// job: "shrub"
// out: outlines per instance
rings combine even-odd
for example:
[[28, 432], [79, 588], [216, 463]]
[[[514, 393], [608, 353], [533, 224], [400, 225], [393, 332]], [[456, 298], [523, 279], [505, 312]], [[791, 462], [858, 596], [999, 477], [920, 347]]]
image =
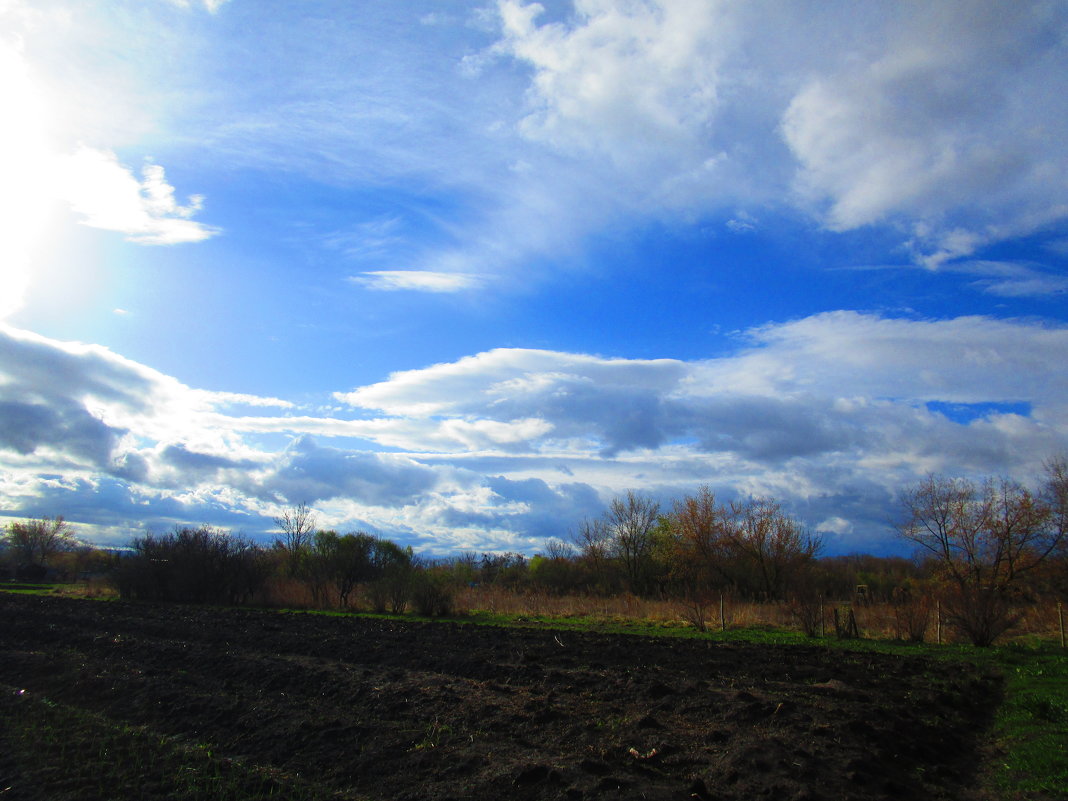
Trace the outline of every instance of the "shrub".
[[823, 603], [821, 598], [809, 588], [792, 592], [788, 605], [791, 617], [796, 621], [804, 634], [811, 639], [821, 635], [823, 624]]
[[411, 592], [410, 569], [397, 569], [387, 571], [381, 578], [367, 584], [366, 591], [366, 596], [372, 610], [377, 613], [402, 614], [407, 607]]
[[112, 581], [122, 599], [232, 604], [245, 603], [262, 587], [267, 575], [268, 567], [262, 550], [250, 541], [207, 527], [195, 528], [181, 528], [162, 536], [148, 535], [133, 542], [134, 554], [124, 559], [112, 575]]
[[455, 613], [455, 593], [446, 576], [435, 572], [423, 570], [414, 573], [411, 588], [411, 598], [415, 611], [420, 615], [434, 617], [449, 616]]
[[932, 601], [930, 596], [926, 594], [913, 594], [909, 588], [904, 586], [894, 589], [892, 596], [894, 619], [895, 635], [898, 639], [907, 640], [911, 642], [923, 642], [930, 622], [932, 609]]

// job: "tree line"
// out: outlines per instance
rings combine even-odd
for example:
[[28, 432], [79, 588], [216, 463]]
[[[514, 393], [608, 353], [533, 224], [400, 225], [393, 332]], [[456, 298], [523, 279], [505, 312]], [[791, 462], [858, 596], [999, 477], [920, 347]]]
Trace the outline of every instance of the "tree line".
[[[238, 604], [264, 600], [282, 585], [302, 587], [312, 606], [397, 612], [410, 608], [426, 616], [451, 614], [457, 590], [471, 586], [497, 587], [511, 592], [598, 595], [625, 593], [674, 601], [687, 619], [702, 629], [720, 598], [787, 604], [808, 633], [818, 630], [814, 611], [825, 601], [861, 600], [891, 602], [910, 637], [922, 638], [937, 603], [943, 619], [976, 645], [989, 645], [1017, 622], [1021, 605], [1043, 595], [1064, 598], [1068, 588], [1068, 465], [1063, 459], [1051, 462], [1037, 491], [1005, 479], [980, 481], [932, 475], [903, 492], [899, 536], [918, 550], [914, 558], [861, 556], [824, 557], [821, 536], [808, 530], [772, 499], [754, 498], [721, 502], [709, 486], [676, 500], [667, 508], [636, 491], [614, 498], [601, 516], [583, 520], [565, 537], [548, 541], [544, 552], [530, 558], [518, 553], [464, 553], [446, 559], [424, 560], [390, 540], [357, 531], [344, 534], [317, 527], [316, 515], [305, 503], [289, 507], [275, 521], [280, 534], [269, 547], [211, 527], [181, 527], [168, 534], [135, 538], [126, 557], [97, 560], [124, 599]], [[38, 567], [86, 551], [62, 517], [9, 523], [0, 540], [11, 562]]]

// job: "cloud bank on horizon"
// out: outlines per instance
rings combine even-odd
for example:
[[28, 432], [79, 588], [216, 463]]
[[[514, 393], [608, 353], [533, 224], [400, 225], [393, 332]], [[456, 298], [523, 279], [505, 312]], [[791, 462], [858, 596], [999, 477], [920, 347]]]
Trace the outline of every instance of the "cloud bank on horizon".
[[[753, 330], [736, 354], [702, 361], [620, 359], [529, 349], [498, 349], [394, 376], [335, 396], [350, 414], [298, 415], [287, 401], [199, 391], [102, 348], [52, 340], [6, 327], [0, 342], [0, 375], [5, 383], [0, 444], [7, 455], [0, 491], [24, 513], [43, 514], [58, 503], [75, 510], [92, 509], [102, 525], [120, 526], [136, 511], [140, 522], [217, 518], [249, 527], [299, 499], [327, 512], [331, 518], [412, 538], [428, 550], [535, 549], [544, 538], [561, 535], [582, 515], [595, 514], [607, 493], [635, 486], [665, 502], [706, 483], [730, 495], [776, 496], [805, 511], [813, 526], [843, 538], [839, 546], [885, 548], [887, 513], [901, 484], [931, 471], [1035, 473], [1068, 442], [1068, 377], [1056, 373], [1068, 356], [1068, 327], [975, 318], [919, 322], [839, 311]], [[287, 434], [283, 449], [257, 443], [265, 434]]]
[[1068, 152], [1068, 10], [1059, 2], [804, 3], [650, 0], [347, 3], [326, 0], [264, 8], [243, 0], [12, 1], [0, 7], [0, 100], [12, 113], [0, 143], [0, 320], [0, 515], [64, 514], [107, 542], [179, 523], [209, 523], [261, 535], [284, 505], [309, 502], [329, 526], [369, 529], [428, 550], [536, 550], [628, 488], [665, 501], [707, 483], [723, 496], [773, 495], [839, 551], [892, 549], [897, 494], [929, 472], [1034, 478], [1048, 459], [1068, 452]]

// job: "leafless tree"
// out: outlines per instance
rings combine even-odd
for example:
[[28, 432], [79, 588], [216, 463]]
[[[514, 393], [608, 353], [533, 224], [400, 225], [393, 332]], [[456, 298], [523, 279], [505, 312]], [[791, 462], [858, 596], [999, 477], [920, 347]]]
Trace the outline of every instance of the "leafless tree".
[[1047, 498], [1036, 496], [1015, 481], [990, 479], [979, 486], [969, 480], [932, 475], [902, 496], [906, 521], [899, 527], [899, 534], [936, 558], [944, 584], [943, 607], [948, 619], [977, 646], [988, 646], [1019, 620], [1012, 604], [1028, 577], [1059, 547], [1065, 536], [1063, 521], [1054, 502], [1058, 486], [1064, 486], [1064, 464], [1050, 468]]
[[766, 499], [751, 499], [724, 505], [718, 503], [713, 492], [705, 486], [696, 494], [675, 502], [673, 512], [666, 521], [671, 543], [668, 550], [672, 576], [678, 586], [694, 604], [707, 604], [713, 592], [728, 585], [743, 593], [775, 600], [783, 599], [794, 588], [822, 548], [821, 539], [805, 530], [800, 523], [785, 513], [777, 503]]
[[760, 593], [767, 599], [782, 599], [802, 572], [818, 555], [822, 549], [822, 538], [809, 532], [796, 520], [784, 512], [778, 503], [765, 499], [751, 499], [744, 502], [731, 504], [733, 524], [729, 529], [729, 550], [737, 564], [748, 571]]
[[73, 549], [77, 544], [73, 527], [61, 516], [47, 517], [12, 523], [7, 526], [2, 537], [4, 544], [11, 549], [18, 563], [28, 565], [47, 565], [51, 557], [59, 552]]
[[316, 529], [316, 520], [314, 512], [308, 508], [307, 504], [303, 502], [293, 507], [286, 508], [279, 517], [274, 518], [274, 522], [283, 531], [283, 537], [275, 541], [277, 545], [291, 552], [299, 552], [310, 546]]
[[597, 583], [607, 586], [609, 581], [611, 533], [604, 518], [585, 518], [580, 524], [577, 530], [572, 535], [572, 540], [578, 552], [579, 558], [587, 567]]
[[654, 547], [653, 533], [659, 517], [659, 504], [648, 498], [629, 491], [621, 498], [617, 498], [612, 501], [606, 514], [605, 522], [610, 535], [610, 553], [618, 559], [622, 565], [631, 590], [636, 593], [644, 592], [647, 588]]
[[275, 541], [275, 546], [282, 549], [286, 552], [289, 574], [294, 575], [300, 573], [310, 551], [316, 529], [316, 518], [314, 512], [303, 502], [295, 506], [284, 509], [281, 515], [273, 520], [282, 531], [283, 536]]
[[544, 555], [547, 559], [554, 560], [569, 560], [574, 558], [575, 554], [575, 548], [569, 543], [559, 539], [551, 538], [546, 542]]
[[708, 612], [727, 580], [727, 533], [730, 522], [730, 511], [717, 501], [712, 490], [705, 485], [695, 494], [674, 502], [672, 514], [666, 518], [666, 529], [668, 537], [667, 556], [670, 577], [675, 593], [679, 595], [686, 617], [700, 630], [705, 631]]

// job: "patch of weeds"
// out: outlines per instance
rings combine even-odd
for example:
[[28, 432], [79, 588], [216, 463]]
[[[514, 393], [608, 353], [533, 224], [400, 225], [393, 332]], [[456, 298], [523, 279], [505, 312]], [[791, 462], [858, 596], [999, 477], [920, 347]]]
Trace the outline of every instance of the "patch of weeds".
[[0, 583], [0, 591], [21, 595], [49, 595], [56, 594], [63, 585], [53, 584], [30, 583], [16, 582], [9, 582], [5, 583]]
[[1063, 724], [1068, 722], [1068, 705], [1053, 698], [1030, 693], [1017, 699], [1016, 704], [1034, 718], [1056, 724]]
[[428, 724], [423, 734], [422, 739], [412, 746], [411, 751], [429, 750], [437, 748], [444, 744], [451, 736], [453, 732], [452, 726], [444, 724], [435, 719]]

